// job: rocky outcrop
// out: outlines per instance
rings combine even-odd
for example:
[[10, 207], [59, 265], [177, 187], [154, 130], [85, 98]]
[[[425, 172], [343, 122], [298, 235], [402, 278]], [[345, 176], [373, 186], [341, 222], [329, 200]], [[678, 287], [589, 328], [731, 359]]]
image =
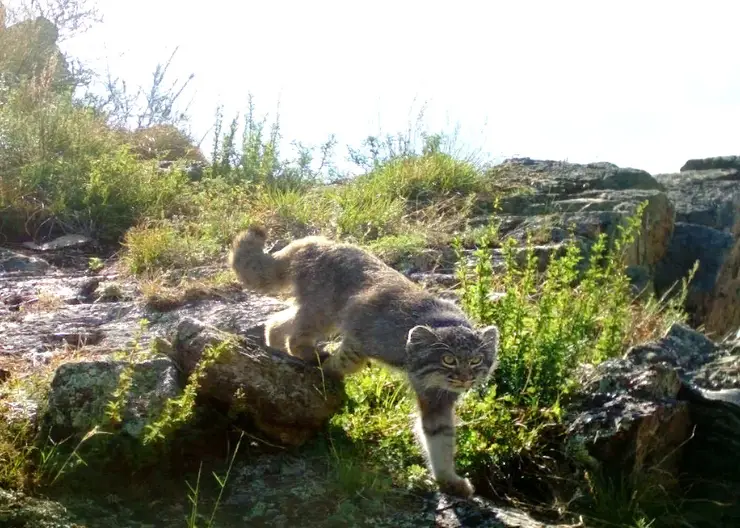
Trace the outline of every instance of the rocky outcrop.
[[[225, 507], [244, 511], [242, 519], [250, 526], [264, 526], [276, 524], [284, 527], [300, 526], [304, 527], [344, 526], [395, 528], [437, 527], [442, 528], [557, 528], [561, 526], [536, 520], [529, 515], [514, 508], [500, 506], [478, 496], [470, 501], [457, 500], [437, 493], [402, 494], [385, 504], [381, 511], [376, 511], [369, 515], [355, 506], [359, 501], [350, 498], [348, 502], [353, 505], [343, 519], [336, 513], [330, 492], [322, 484], [325, 468], [313, 460], [289, 454], [278, 455], [263, 455], [248, 466], [241, 467], [237, 470], [231, 494], [226, 498]], [[312, 505], [306, 508], [296, 507], [301, 504]], [[255, 508], [255, 497], [260, 506]]]
[[656, 290], [661, 295], [676, 281], [686, 276], [695, 262], [699, 261], [698, 271], [690, 287], [687, 306], [693, 316], [692, 321], [694, 325], [704, 324], [707, 331], [719, 337], [740, 327], [740, 162], [736, 156], [698, 160], [689, 160], [678, 174], [658, 174], [655, 178], [665, 187], [667, 196], [676, 206], [676, 227], [664, 260], [660, 263], [655, 278]]
[[[649, 482], [667, 491], [682, 488], [701, 496], [695, 485], [702, 482], [714, 483], [719, 488], [701, 497], [731, 497], [740, 491], [740, 475], [725, 468], [740, 466], [740, 347], [730, 343], [720, 347], [701, 333], [676, 323], [660, 341], [631, 348], [622, 359], [609, 360], [583, 373], [581, 395], [567, 416], [569, 448], [575, 459], [592, 469], [606, 470], [607, 474], [625, 476], [632, 482]], [[727, 516], [738, 515], [737, 511], [728, 511]]]
[[740, 169], [740, 156], [722, 156], [718, 157], [715, 157], [699, 159], [692, 159], [686, 162], [680, 169], [681, 172], [690, 171], [700, 171], [716, 169]]
[[[602, 232], [612, 237], [643, 201], [647, 203], [638, 235], [627, 255], [628, 273], [638, 287], [662, 296], [688, 275], [697, 260], [700, 264], [687, 296], [687, 308], [692, 316], [691, 323], [694, 327], [703, 324], [710, 333], [719, 337], [740, 327], [740, 163], [737, 156], [690, 161], [677, 173], [652, 176], [644, 171], [620, 167], [607, 163], [578, 164], [522, 158], [508, 160], [491, 170], [490, 177], [509, 191], [499, 202], [500, 234], [513, 237], [523, 243], [531, 236], [540, 269], [544, 269], [552, 255], [562, 250], [564, 240], [573, 233], [585, 252]], [[490, 222], [490, 214], [476, 220], [480, 224]], [[494, 260], [500, 259], [500, 251], [494, 248]]]
[[526, 158], [509, 160], [494, 169], [491, 177], [524, 191], [512, 193], [500, 200], [501, 235], [514, 238], [523, 243], [530, 234], [536, 247], [540, 269], [544, 269], [552, 254], [561, 250], [564, 241], [573, 233], [584, 249], [588, 249], [601, 233], [613, 236], [637, 210], [640, 203], [647, 202], [639, 232], [627, 255], [631, 275], [652, 277], [656, 266], [666, 253], [674, 226], [675, 209], [658, 181], [645, 171], [620, 168], [610, 163], [597, 163], [582, 165], [563, 162], [541, 161]]
[[[81, 436], [99, 426], [105, 427], [111, 425], [112, 417], [106, 414], [108, 402], [118, 403], [115, 427], [120, 433], [136, 439], [141, 439], [146, 425], [154, 422], [163, 411], [168, 400], [180, 395], [181, 389], [178, 383], [178, 374], [175, 365], [165, 358], [142, 361], [130, 364], [125, 361], [89, 361], [65, 363], [56, 368], [43, 418], [42, 432], [58, 441], [71, 436]], [[122, 374], [130, 366], [130, 380], [120, 402], [115, 402], [114, 395], [121, 381]]]
[[171, 346], [166, 346], [168, 356], [173, 359], [186, 376], [191, 374], [210, 347], [229, 342], [234, 343], [222, 350], [217, 360], [207, 368], [200, 382], [199, 396], [214, 402], [236, 420], [244, 418], [269, 440], [285, 445], [299, 446], [325, 426], [330, 418], [338, 411], [343, 401], [342, 384], [325, 378], [319, 369], [283, 352], [266, 347], [263, 340], [264, 327], [260, 324], [241, 336], [226, 333], [187, 317], [179, 323], [173, 333]]
[[[412, 494], [399, 491], [383, 503], [381, 508], [365, 506], [369, 501], [359, 494], [349, 494], [338, 508], [336, 493], [324, 486], [326, 468], [323, 461], [287, 454], [259, 456], [247, 465], [235, 465], [231, 482], [216, 515], [214, 526], [228, 527], [255, 526], [322, 528], [329, 526], [367, 528], [536, 528], [573, 528], [573, 525], [558, 525], [541, 522], [514, 508], [500, 506], [481, 498], [465, 501], [458, 501], [434, 494]], [[81, 526], [96, 528], [143, 526], [181, 526], [184, 508], [178, 504], [165, 508], [160, 499], [148, 508], [128, 508], [114, 502], [121, 497], [109, 495], [103, 500], [96, 501], [88, 497], [63, 497], [57, 501], [7, 492], [0, 489], [0, 525], [26, 528], [77, 528]]]

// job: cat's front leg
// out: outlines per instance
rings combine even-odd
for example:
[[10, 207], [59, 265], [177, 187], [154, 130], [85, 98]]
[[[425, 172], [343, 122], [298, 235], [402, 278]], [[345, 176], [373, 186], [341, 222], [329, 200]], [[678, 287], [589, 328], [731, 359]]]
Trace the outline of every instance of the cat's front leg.
[[455, 415], [454, 408], [458, 395], [452, 392], [440, 390], [428, 390], [417, 393], [417, 397], [420, 416], [417, 423], [417, 435], [427, 457], [431, 471], [441, 491], [453, 495], [468, 498], [474, 494], [474, 488], [468, 479], [459, 476], [455, 469]]

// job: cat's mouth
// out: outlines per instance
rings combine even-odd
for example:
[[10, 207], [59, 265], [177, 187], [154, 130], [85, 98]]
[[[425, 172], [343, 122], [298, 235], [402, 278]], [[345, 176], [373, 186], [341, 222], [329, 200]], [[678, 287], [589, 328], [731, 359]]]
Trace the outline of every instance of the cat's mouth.
[[468, 380], [464, 381], [458, 380], [448, 380], [448, 384], [450, 388], [455, 391], [465, 391], [471, 388], [475, 384], [474, 380]]

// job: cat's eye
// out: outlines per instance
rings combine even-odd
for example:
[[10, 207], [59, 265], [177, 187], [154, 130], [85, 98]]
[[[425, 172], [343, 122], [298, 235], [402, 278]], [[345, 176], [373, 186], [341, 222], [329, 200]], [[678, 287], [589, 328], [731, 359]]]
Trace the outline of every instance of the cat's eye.
[[483, 357], [479, 355], [472, 358], [470, 360], [469, 364], [472, 366], [476, 366], [482, 363]]
[[457, 362], [454, 356], [453, 356], [449, 354], [446, 354], [442, 356], [442, 363], [446, 366], [455, 366]]

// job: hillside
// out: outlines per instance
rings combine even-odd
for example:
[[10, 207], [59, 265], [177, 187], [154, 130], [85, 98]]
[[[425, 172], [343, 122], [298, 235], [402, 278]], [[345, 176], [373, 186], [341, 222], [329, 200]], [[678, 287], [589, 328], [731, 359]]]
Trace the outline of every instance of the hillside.
[[[337, 174], [334, 142], [284, 155], [278, 121], [267, 127], [251, 103], [246, 118], [227, 126], [220, 115], [210, 159], [169, 114], [122, 123], [117, 105], [82, 97], [47, 21], [37, 20], [0, 28], [0, 468], [0, 521], [10, 526], [389, 526], [733, 526], [739, 521], [740, 386], [740, 155], [689, 161], [675, 174], [656, 174], [606, 163], [580, 164], [518, 157], [493, 166], [463, 154], [445, 133], [373, 137], [349, 151], [360, 175]], [[297, 238], [315, 233], [361, 245], [429, 290], [458, 302], [478, 325], [497, 324], [502, 334], [499, 368], [487, 384], [469, 392], [460, 404], [457, 467], [474, 481], [479, 495], [467, 502], [437, 493], [409, 426], [415, 403], [402, 376], [374, 364], [341, 384], [325, 380], [320, 369], [265, 346], [261, 332], [266, 316], [284, 307], [284, 301], [244, 291], [226, 265], [226, 251], [234, 236], [255, 221], [267, 227], [273, 251]]]

